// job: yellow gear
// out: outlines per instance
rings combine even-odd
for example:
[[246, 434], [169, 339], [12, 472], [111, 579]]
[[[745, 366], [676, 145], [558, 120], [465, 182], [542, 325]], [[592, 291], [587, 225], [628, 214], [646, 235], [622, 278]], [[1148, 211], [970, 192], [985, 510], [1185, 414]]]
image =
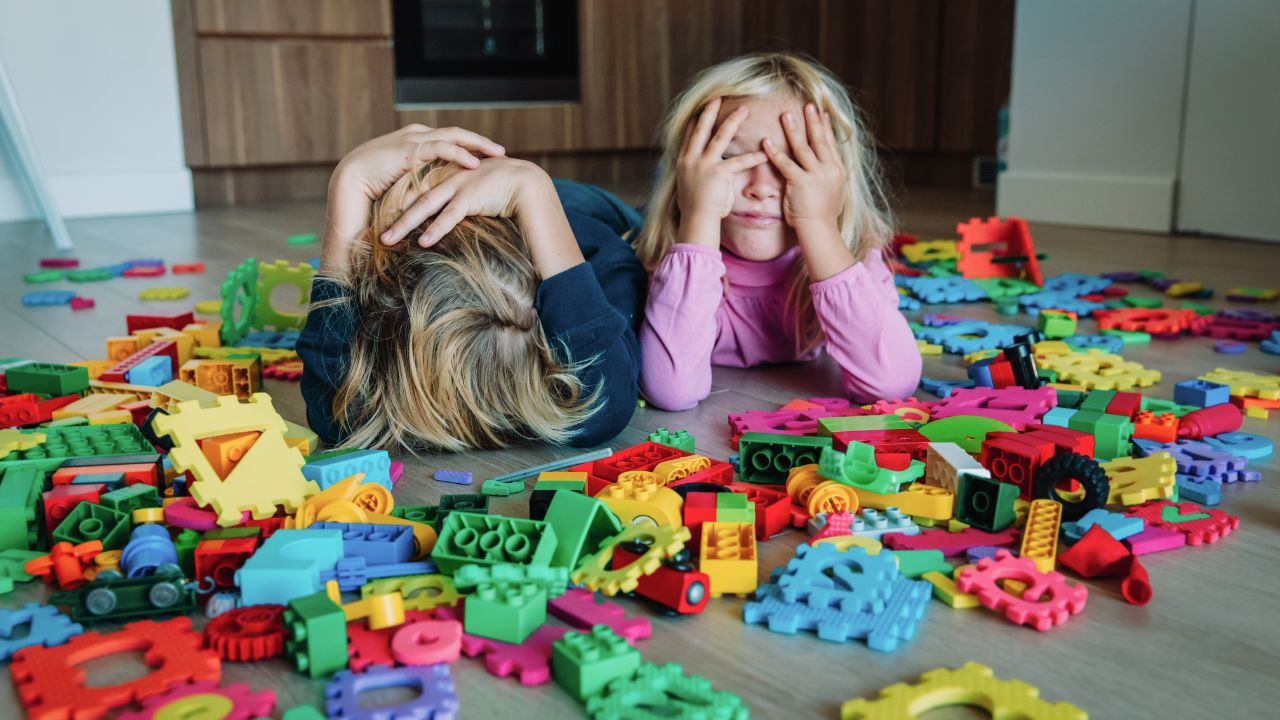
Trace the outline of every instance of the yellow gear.
[[[632, 591], [637, 587], [640, 577], [656, 572], [664, 559], [678, 553], [692, 536], [688, 527], [661, 527], [631, 525], [615, 536], [603, 542], [599, 551], [584, 558], [571, 576], [572, 583], [583, 585], [594, 591], [598, 590], [609, 596]], [[609, 569], [616, 545], [646, 538], [652, 540], [649, 549], [634, 561], [620, 568]]]
[[882, 689], [878, 698], [873, 700], [857, 699], [846, 702], [841, 709], [841, 720], [911, 720], [938, 708], [963, 705], [983, 708], [995, 718], [1025, 718], [1029, 720], [1086, 720], [1088, 716], [1082, 709], [1064, 702], [1052, 704], [1041, 699], [1036, 688], [1020, 680], [997, 680], [990, 667], [970, 662], [956, 670], [938, 668], [925, 673], [917, 685], [899, 683]]

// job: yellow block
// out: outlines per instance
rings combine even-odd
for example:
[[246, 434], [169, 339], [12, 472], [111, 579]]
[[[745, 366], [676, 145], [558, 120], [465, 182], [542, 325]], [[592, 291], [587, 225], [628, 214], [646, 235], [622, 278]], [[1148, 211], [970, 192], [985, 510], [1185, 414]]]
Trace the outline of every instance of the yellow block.
[[128, 358], [143, 347], [142, 341], [135, 335], [111, 337], [106, 338], [106, 360], [113, 364]]
[[217, 395], [190, 384], [176, 380], [155, 388], [148, 388], [148, 393], [151, 399], [151, 406], [170, 410], [179, 403], [189, 401], [195, 401], [205, 407], [212, 407], [216, 405]]
[[222, 325], [222, 320], [211, 320], [203, 322], [192, 323], [183, 328], [183, 332], [192, 338], [196, 347], [221, 347], [220, 332]]
[[220, 314], [221, 304], [220, 299], [198, 301], [195, 305], [195, 312], [199, 314], [216, 315]]
[[683, 499], [674, 490], [639, 477], [626, 478], [620, 477], [618, 482], [604, 488], [596, 495], [614, 514], [624, 526], [632, 524], [666, 526], [678, 528], [683, 525], [682, 516]]
[[1037, 361], [1041, 368], [1057, 371], [1060, 381], [1084, 386], [1087, 390], [1117, 390], [1126, 391], [1139, 387], [1147, 387], [1153, 385], [1161, 379], [1160, 371], [1147, 369], [1138, 363], [1127, 360], [1119, 355], [1112, 354], [1093, 348], [1083, 353], [1046, 357]]
[[133, 420], [132, 415], [129, 411], [120, 409], [121, 410], [113, 410], [91, 414], [87, 416], [88, 421], [90, 425], [125, 424], [130, 424]]
[[940, 345], [931, 343], [917, 338], [916, 339], [918, 350], [922, 356], [941, 356], [944, 348]]
[[1229, 385], [1231, 396], [1248, 397], [1273, 400], [1280, 399], [1280, 375], [1270, 375], [1219, 368], [1200, 376], [1201, 379], [1220, 384]]
[[974, 594], [960, 592], [953, 579], [936, 570], [922, 574], [922, 579], [928, 581], [933, 587], [933, 595], [945, 604], [955, 609], [969, 609], [981, 606], [978, 597]]
[[318, 447], [319, 439], [317, 435], [307, 427], [285, 420], [286, 429], [285, 436], [286, 443], [291, 447], [298, 448], [304, 456], [314, 453]]
[[1107, 504], [1122, 504], [1128, 506], [1141, 504], [1149, 500], [1172, 497], [1175, 491], [1176, 473], [1176, 462], [1168, 452], [1158, 452], [1143, 458], [1122, 458], [1100, 464], [1102, 469], [1106, 472], [1110, 481], [1110, 489]]
[[1073, 354], [1075, 351], [1067, 344], [1060, 340], [1046, 340], [1035, 344], [1033, 347], [1033, 355], [1038, 360], [1046, 358]]
[[901, 246], [901, 255], [911, 263], [916, 264], [923, 262], [942, 261], [959, 258], [956, 241], [952, 240], [937, 239], [928, 241], [921, 241]]
[[149, 288], [138, 292], [138, 297], [140, 300], [151, 301], [157, 300], [164, 301], [179, 300], [189, 296], [190, 292], [189, 288], [176, 287], [172, 288]]
[[4, 458], [11, 452], [17, 450], [29, 450], [45, 442], [48, 437], [43, 433], [22, 433], [15, 429], [0, 429], [0, 458]]
[[1061, 521], [1062, 505], [1055, 500], [1040, 499], [1032, 501], [1023, 535], [1019, 553], [1021, 557], [1031, 558], [1039, 570], [1044, 573], [1052, 572], [1055, 567]]
[[963, 356], [964, 364], [971, 365], [982, 360], [996, 357], [1002, 355], [1002, 350], [997, 348], [990, 348], [972, 352]]
[[948, 489], [913, 483], [904, 491], [887, 494], [881, 494], [854, 488], [860, 507], [867, 508], [884, 509], [891, 506], [898, 507], [904, 514], [942, 520], [947, 520], [953, 517], [955, 495]]
[[744, 595], [755, 592], [758, 584], [758, 561], [754, 523], [729, 523], [707, 522], [702, 524], [699, 569], [710, 577], [710, 593], [713, 598], [728, 594]]
[[166, 327], [157, 327], [137, 331], [135, 335], [140, 339], [144, 347], [154, 342], [165, 341], [171, 341], [175, 343], [179, 365], [191, 359], [195, 345], [194, 338], [180, 331]]
[[53, 412], [52, 419], [56, 420], [77, 417], [85, 417], [114, 410], [123, 404], [133, 402], [139, 399], [138, 395], [127, 393], [103, 393], [87, 395]]
[[89, 360], [87, 361], [77, 361], [68, 363], [68, 365], [80, 367], [85, 367], [88, 371], [89, 376], [91, 380], [95, 380], [99, 378], [101, 374], [115, 365], [115, 362], [107, 360]]
[[260, 355], [263, 363], [270, 364], [290, 360], [300, 359], [295, 351], [282, 349], [251, 347], [197, 347], [194, 353], [196, 357], [219, 359], [224, 359], [230, 355], [251, 353]]
[[662, 484], [673, 482], [711, 467], [711, 461], [706, 457], [699, 455], [690, 455], [665, 461], [654, 467], [653, 472], [662, 479]]

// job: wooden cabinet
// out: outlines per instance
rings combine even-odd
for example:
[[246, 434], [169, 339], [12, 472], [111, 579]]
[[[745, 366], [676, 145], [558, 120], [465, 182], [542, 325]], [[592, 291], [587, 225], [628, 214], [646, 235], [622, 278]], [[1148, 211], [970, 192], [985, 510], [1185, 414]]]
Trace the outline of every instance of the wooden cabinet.
[[194, 0], [195, 32], [207, 35], [240, 35], [350, 37], [390, 38], [392, 28], [389, 2], [382, 0]]

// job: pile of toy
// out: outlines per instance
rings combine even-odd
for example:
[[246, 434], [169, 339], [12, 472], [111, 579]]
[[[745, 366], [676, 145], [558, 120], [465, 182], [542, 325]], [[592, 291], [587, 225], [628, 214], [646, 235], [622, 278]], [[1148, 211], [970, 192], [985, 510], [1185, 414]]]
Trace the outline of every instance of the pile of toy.
[[[728, 416], [729, 436], [738, 454], [722, 460], [697, 451], [690, 433], [659, 428], [640, 446], [594, 452], [484, 481], [478, 491], [447, 494], [434, 506], [396, 506], [392, 491], [404, 468], [381, 450], [318, 450], [314, 433], [279, 417], [261, 377], [295, 378], [300, 368], [290, 348], [302, 319], [268, 307], [273, 283], [309, 287], [309, 266], [246, 261], [223, 283], [222, 320], [196, 321], [193, 314], [127, 317], [126, 335], [107, 338], [105, 359], [65, 364], [0, 360], [0, 593], [40, 577], [51, 588], [47, 603], [0, 611], [0, 648], [27, 714], [36, 718], [95, 717], [120, 709], [126, 718], [267, 716], [275, 710], [274, 692], [220, 684], [222, 664], [284, 657], [304, 675], [328, 679], [324, 700], [329, 718], [453, 717], [460, 711], [448, 667], [463, 656], [479, 658], [489, 672], [530, 686], [554, 681], [596, 718], [619, 718], [641, 703], [663, 717], [745, 718], [749, 711], [738, 697], [677, 666], [645, 663], [640, 647], [651, 625], [606, 598], [631, 593], [664, 615], [697, 615], [717, 596], [742, 596], [744, 622], [892, 653], [913, 638], [936, 602], [954, 609], [985, 607], [1016, 624], [1047, 632], [1087, 609], [1088, 587], [1074, 578], [1114, 578], [1123, 601], [1144, 605], [1156, 594], [1140, 557], [1218, 541], [1238, 526], [1238, 519], [1218, 509], [1224, 484], [1257, 481], [1247, 462], [1272, 453], [1270, 440], [1239, 431], [1244, 416], [1280, 407], [1280, 378], [1221, 369], [1177, 385], [1172, 403], [1141, 395], [1161, 374], [1121, 357], [1124, 345], [1192, 332], [1264, 340], [1280, 328], [1275, 318], [1144, 307], [1115, 286], [1115, 280], [1155, 281], [1155, 276], [1041, 278], [1036, 251], [1021, 221], [970, 221], [958, 242], [902, 242], [904, 303], [983, 299], [1036, 311], [1036, 328], [929, 314], [915, 327], [924, 351], [965, 355], [967, 380], [922, 382], [939, 400], [887, 400], [860, 407], [838, 398], [814, 398]], [[995, 680], [990, 669], [973, 663], [845, 703], [842, 718], [893, 717], [959, 701], [988, 707], [996, 716], [1084, 718], [1082, 709], [1040, 700], [1023, 682]], [[151, 674], [116, 686], [88, 688], [73, 667], [91, 658], [139, 649], [147, 653]], [[797, 530], [808, 534], [785, 567], [760, 568], [758, 545]], [[363, 708], [360, 693], [387, 687], [416, 688], [417, 697], [396, 707]], [[528, 492], [527, 517], [491, 513], [488, 498]], [[1080, 316], [1099, 315], [1100, 335], [1074, 335]], [[470, 487], [471, 473], [441, 471], [434, 480]], [[313, 707], [299, 707], [285, 718], [320, 717]], [[131, 620], [115, 633], [84, 628]], [[211, 618], [198, 632], [186, 614]]]

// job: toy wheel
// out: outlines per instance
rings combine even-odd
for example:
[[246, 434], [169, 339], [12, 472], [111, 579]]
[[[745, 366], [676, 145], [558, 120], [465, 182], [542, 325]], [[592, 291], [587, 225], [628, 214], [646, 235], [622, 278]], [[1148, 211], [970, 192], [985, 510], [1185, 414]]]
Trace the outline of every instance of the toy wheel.
[[665, 564], [675, 570], [682, 572], [689, 572], [695, 570], [696, 567], [692, 560], [692, 555], [689, 549], [685, 548], [665, 561]]
[[179, 565], [172, 563], [162, 563], [153, 570], [154, 574], [166, 576], [170, 575], [185, 576], [180, 566]]
[[181, 596], [181, 591], [175, 584], [167, 582], [162, 582], [152, 587], [148, 592], [148, 599], [152, 606], [159, 609], [166, 609], [176, 604]]
[[115, 569], [100, 570], [94, 577], [94, 581], [116, 581], [124, 578], [124, 575]]
[[97, 588], [89, 592], [85, 597], [84, 601], [86, 610], [91, 614], [97, 616], [101, 616], [106, 615], [114, 611], [117, 606], [117, 598], [115, 594], [112, 590], [105, 588]]
[[706, 594], [706, 586], [700, 581], [695, 581], [686, 588], [685, 595], [685, 600], [688, 604], [696, 606], [703, 600]]
[[[1062, 504], [1062, 518], [1064, 522], [1078, 520], [1091, 510], [1104, 507], [1108, 498], [1110, 487], [1109, 479], [1097, 461], [1079, 453], [1059, 453], [1044, 463], [1035, 474], [1033, 486], [1033, 499], [1050, 499]], [[1079, 481], [1084, 493], [1083, 500], [1071, 501], [1058, 488], [1071, 480]]]

